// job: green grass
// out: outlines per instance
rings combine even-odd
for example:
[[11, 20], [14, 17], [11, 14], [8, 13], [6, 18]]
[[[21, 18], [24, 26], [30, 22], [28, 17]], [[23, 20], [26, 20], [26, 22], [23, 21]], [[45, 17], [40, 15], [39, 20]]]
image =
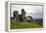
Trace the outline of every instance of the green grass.
[[20, 23], [22, 22], [17, 23], [15, 20], [11, 20], [11, 26], [10, 24], [11, 29], [19, 29], [30, 28], [38, 28], [43, 27], [37, 23], [35, 22], [37, 21], [29, 22], [31, 23], [27, 22]]

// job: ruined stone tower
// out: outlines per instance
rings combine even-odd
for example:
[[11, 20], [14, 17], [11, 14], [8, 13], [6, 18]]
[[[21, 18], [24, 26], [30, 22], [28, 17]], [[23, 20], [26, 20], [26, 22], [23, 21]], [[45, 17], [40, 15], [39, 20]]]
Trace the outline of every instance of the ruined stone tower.
[[18, 22], [19, 20], [18, 11], [14, 11], [13, 15], [15, 20]]
[[21, 13], [22, 17], [22, 21], [24, 21], [26, 12], [24, 11], [26, 10], [22, 9], [21, 10], [22, 15]]

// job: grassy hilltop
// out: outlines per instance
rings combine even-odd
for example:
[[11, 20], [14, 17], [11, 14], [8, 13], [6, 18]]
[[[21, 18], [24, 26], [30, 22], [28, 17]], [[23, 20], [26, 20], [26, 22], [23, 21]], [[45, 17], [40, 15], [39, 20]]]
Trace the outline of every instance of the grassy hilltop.
[[11, 20], [11, 24], [10, 25], [11, 29], [19, 29], [30, 28], [41, 28], [43, 26], [38, 23], [36, 22], [38, 21], [29, 22], [25, 22], [25, 21], [21, 23], [22, 22], [17, 23], [15, 20]]

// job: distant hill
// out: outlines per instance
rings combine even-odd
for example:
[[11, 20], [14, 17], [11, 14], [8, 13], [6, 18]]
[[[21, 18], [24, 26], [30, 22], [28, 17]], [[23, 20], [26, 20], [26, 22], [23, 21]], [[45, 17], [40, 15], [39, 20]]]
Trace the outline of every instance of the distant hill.
[[39, 22], [43, 22], [43, 19], [34, 19], [34, 20]]

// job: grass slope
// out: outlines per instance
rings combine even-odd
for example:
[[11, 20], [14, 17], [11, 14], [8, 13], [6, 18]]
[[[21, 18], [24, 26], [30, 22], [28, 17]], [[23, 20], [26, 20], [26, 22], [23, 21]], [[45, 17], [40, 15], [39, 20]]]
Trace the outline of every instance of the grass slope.
[[19, 29], [30, 28], [38, 28], [43, 27], [37, 23], [35, 22], [37, 21], [33, 21], [32, 23], [30, 22], [31, 23], [27, 22], [20, 23], [22, 22], [17, 23], [15, 20], [11, 20], [11, 24], [10, 25], [11, 29]]

